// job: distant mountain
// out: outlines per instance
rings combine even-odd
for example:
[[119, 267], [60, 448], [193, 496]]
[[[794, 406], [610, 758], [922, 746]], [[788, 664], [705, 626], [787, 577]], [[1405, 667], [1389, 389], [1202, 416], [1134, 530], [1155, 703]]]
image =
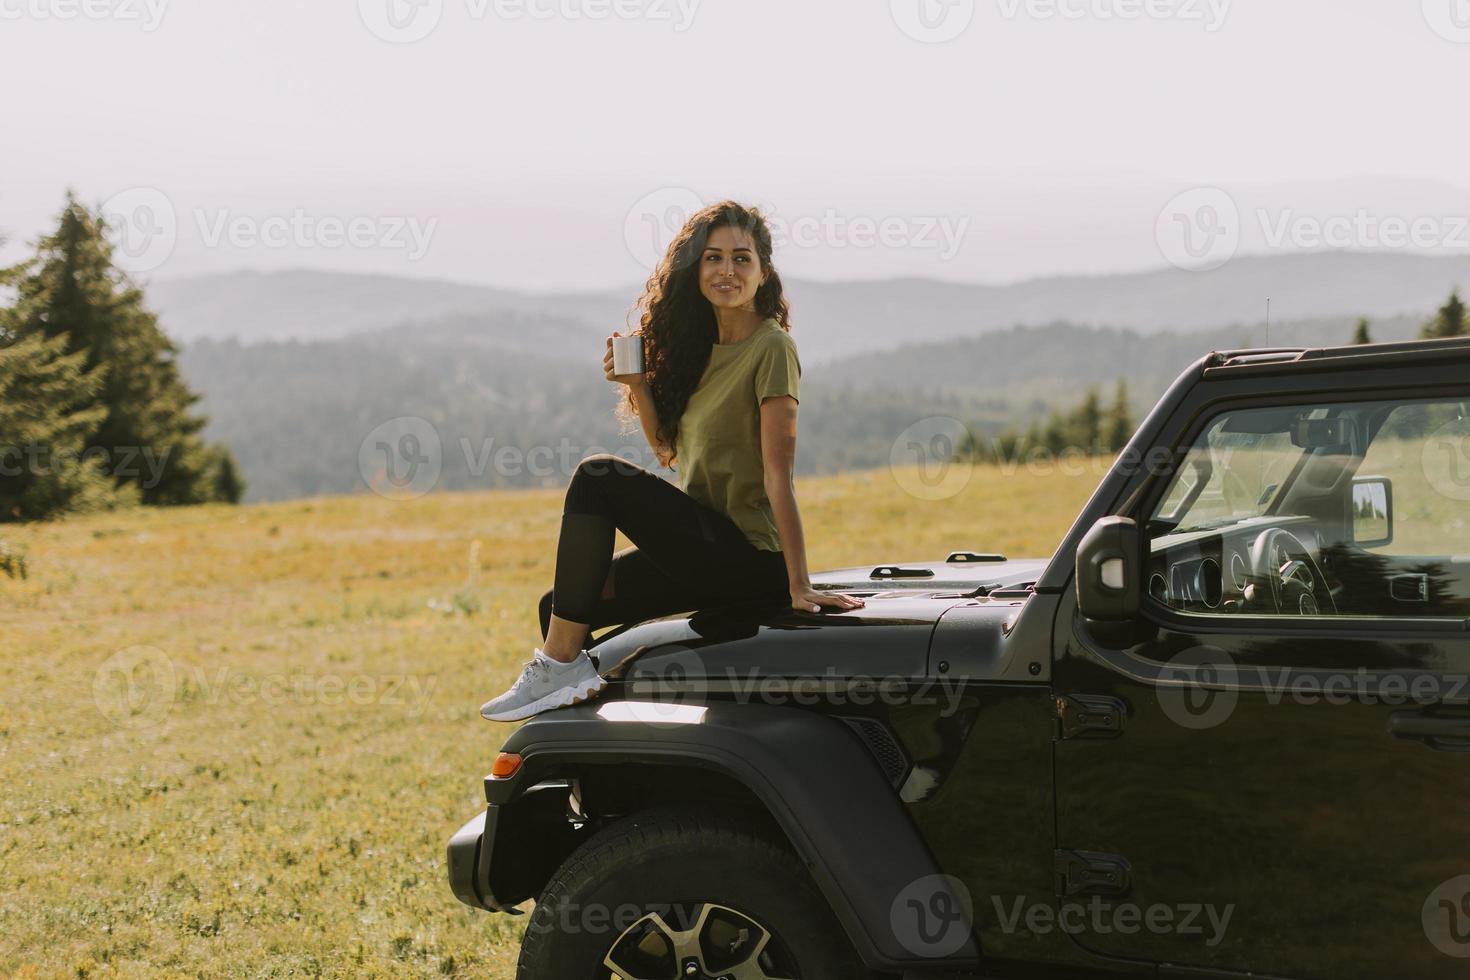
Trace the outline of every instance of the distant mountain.
[[[637, 424], [624, 432], [614, 412], [623, 389], [606, 381], [599, 357], [573, 357], [566, 320], [526, 313], [394, 328], [364, 336], [315, 341], [272, 341], [243, 345], [234, 340], [200, 340], [185, 346], [178, 362], [190, 384], [203, 395], [200, 410], [208, 417], [207, 438], [229, 444], [247, 480], [247, 502], [362, 491], [383, 478], [383, 448], [433, 460], [442, 490], [564, 486], [580, 458], [597, 451], [615, 452], [673, 480], [673, 472], [659, 469]], [[803, 384], [797, 472], [831, 472], [876, 466], [888, 461], [896, 436], [917, 420], [936, 415], [959, 417], [993, 429], [1012, 417], [1012, 405], [988, 392], [942, 392], [930, 387], [831, 385], [809, 370]], [[465, 340], [462, 330], [489, 337], [556, 337], [541, 350], [522, 344]]]
[[[206, 437], [230, 444], [248, 481], [247, 501], [364, 491], [376, 474], [364, 471], [364, 458], [375, 459], [379, 443], [399, 444], [379, 428], [394, 419], [420, 418], [435, 434], [415, 433], [412, 454], [435, 453], [443, 489], [564, 486], [578, 460], [596, 450], [615, 452], [657, 469], [640, 430], [622, 431], [613, 412], [622, 389], [605, 381], [597, 342], [577, 321], [538, 313], [459, 315], [332, 340], [240, 343], [205, 339], [185, 346], [179, 361], [187, 379], [204, 397], [200, 408], [209, 418]], [[1163, 334], [1058, 323], [1037, 327], [1004, 329], [978, 336], [906, 344], [885, 352], [850, 355], [817, 365], [804, 362], [797, 473], [826, 473], [884, 465], [913, 446], [912, 425], [936, 416], [958, 418], [977, 436], [1028, 425], [1054, 408], [1075, 406], [1086, 387], [1097, 386], [1107, 399], [1117, 378], [1127, 378], [1135, 410], [1141, 414], [1182, 369], [1209, 350], [1265, 343], [1264, 327], [1228, 327], [1192, 334]], [[1331, 345], [1348, 342], [1353, 325], [1330, 320], [1274, 325], [1270, 341], [1279, 344]], [[1403, 339], [1417, 332], [1417, 318], [1375, 321], [1375, 340]]]
[[1428, 257], [1383, 253], [1322, 252], [1313, 254], [1238, 258], [1211, 273], [1193, 273], [1175, 269], [1111, 276], [1046, 278], [1004, 286], [964, 285], [915, 280], [829, 285], [800, 284], [789, 289], [799, 327], [835, 344], [844, 333], [840, 325], [851, 324], [851, 350], [876, 350], [896, 346], [891, 340], [920, 341], [973, 335], [1003, 328], [1065, 321], [1081, 325], [1122, 327], [1147, 332], [1197, 332], [1262, 321], [1270, 297], [1273, 321], [1352, 320], [1362, 317], [1427, 316], [1457, 284], [1470, 289], [1470, 257]]
[[[1023, 325], [1063, 322], [1158, 332], [1194, 332], [1261, 322], [1269, 296], [1275, 321], [1351, 323], [1358, 317], [1427, 316], [1455, 286], [1470, 288], [1470, 256], [1432, 257], [1395, 253], [1325, 252], [1309, 254], [1240, 257], [1209, 273], [1194, 273], [1171, 269], [1121, 275], [1054, 277], [998, 286], [909, 279], [832, 283], [799, 280], [786, 283], [803, 363], [817, 363], [911, 343], [972, 336]], [[502, 313], [535, 314], [584, 326], [597, 352], [602, 338], [623, 325], [639, 291], [544, 295], [443, 281], [303, 271], [271, 273], [244, 272], [150, 283], [146, 295], [170, 334], [182, 340], [235, 337], [243, 341], [333, 339], [397, 326], [453, 323], [469, 337], [477, 324]], [[553, 347], [551, 337], [534, 342]]]
[[[1060, 323], [993, 331], [981, 336], [907, 344], [889, 351], [855, 355], [821, 365], [821, 382], [834, 385], [887, 385], [907, 390], [930, 385], [947, 390], [979, 389], [998, 393], [1019, 405], [1027, 392], [1051, 402], [1081, 386], [1110, 384], [1116, 378], [1126, 378], [1141, 408], [1152, 402], [1189, 364], [1212, 350], [1275, 346], [1337, 346], [1350, 343], [1356, 320], [1344, 318], [1245, 326], [1231, 326], [1190, 333], [1147, 333], [1131, 330]], [[1418, 336], [1419, 318], [1399, 317], [1373, 321], [1370, 328], [1374, 342], [1405, 340]]]
[[564, 307], [579, 318], [593, 323], [600, 308], [596, 299], [588, 306], [575, 296], [533, 297], [507, 290], [437, 280], [301, 270], [266, 273], [244, 271], [146, 283], [146, 298], [171, 336], [183, 341], [234, 338], [247, 343], [271, 340], [324, 340], [367, 333], [398, 325], [504, 311], [551, 313]]
[[356, 338], [364, 343], [390, 349], [419, 345], [480, 350], [519, 360], [523, 354], [553, 361], [577, 361], [594, 364], [600, 377], [606, 338], [582, 321], [561, 315], [497, 310], [471, 313], [454, 313], [367, 332]]

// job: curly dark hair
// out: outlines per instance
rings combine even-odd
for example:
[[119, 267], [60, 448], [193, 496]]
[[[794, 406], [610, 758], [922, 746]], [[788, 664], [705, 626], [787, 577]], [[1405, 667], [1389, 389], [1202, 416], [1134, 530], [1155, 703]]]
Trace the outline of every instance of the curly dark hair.
[[[759, 265], [768, 274], [754, 297], [755, 310], [764, 317], [776, 319], [783, 329], [790, 331], [789, 310], [780, 278], [772, 264], [773, 240], [765, 217], [758, 208], [726, 200], [706, 206], [690, 216], [647, 281], [633, 311], [640, 311], [638, 332], [645, 338], [645, 376], [658, 419], [657, 436], [676, 453], [680, 419], [709, 362], [711, 349], [718, 339], [718, 326], [712, 306], [699, 289], [699, 262], [713, 229], [726, 226], [744, 229], [754, 241]], [[618, 408], [618, 416], [629, 424], [638, 413], [629, 388]]]

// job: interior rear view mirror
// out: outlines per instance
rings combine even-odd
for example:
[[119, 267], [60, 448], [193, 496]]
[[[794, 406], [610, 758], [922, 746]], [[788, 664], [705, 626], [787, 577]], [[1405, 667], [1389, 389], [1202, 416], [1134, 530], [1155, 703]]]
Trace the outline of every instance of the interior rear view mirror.
[[1348, 418], [1327, 418], [1321, 419], [1304, 417], [1296, 419], [1290, 431], [1292, 446], [1309, 450], [1324, 449], [1351, 448], [1353, 444], [1353, 431], [1352, 420]]

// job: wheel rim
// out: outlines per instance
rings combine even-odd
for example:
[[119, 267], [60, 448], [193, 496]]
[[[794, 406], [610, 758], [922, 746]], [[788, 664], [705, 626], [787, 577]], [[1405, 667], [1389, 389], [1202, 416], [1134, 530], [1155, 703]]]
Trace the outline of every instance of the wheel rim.
[[[674, 907], [665, 912], [652, 912], [639, 919], [615, 940], [601, 964], [609, 972], [602, 975], [617, 980], [799, 980], [788, 953], [771, 931], [747, 915], [727, 907], [710, 903]], [[681, 923], [689, 923], [688, 928], [677, 928]]]

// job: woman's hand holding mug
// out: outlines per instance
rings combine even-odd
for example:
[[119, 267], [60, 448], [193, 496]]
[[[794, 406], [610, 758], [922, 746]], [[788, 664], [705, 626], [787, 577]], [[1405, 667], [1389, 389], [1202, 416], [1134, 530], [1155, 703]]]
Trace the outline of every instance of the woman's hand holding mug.
[[[604, 362], [605, 376], [607, 380], [635, 387], [644, 384], [644, 369], [642, 336], [636, 333], [625, 337], [616, 331], [607, 340]], [[616, 366], [625, 368], [624, 373], [615, 373]]]

